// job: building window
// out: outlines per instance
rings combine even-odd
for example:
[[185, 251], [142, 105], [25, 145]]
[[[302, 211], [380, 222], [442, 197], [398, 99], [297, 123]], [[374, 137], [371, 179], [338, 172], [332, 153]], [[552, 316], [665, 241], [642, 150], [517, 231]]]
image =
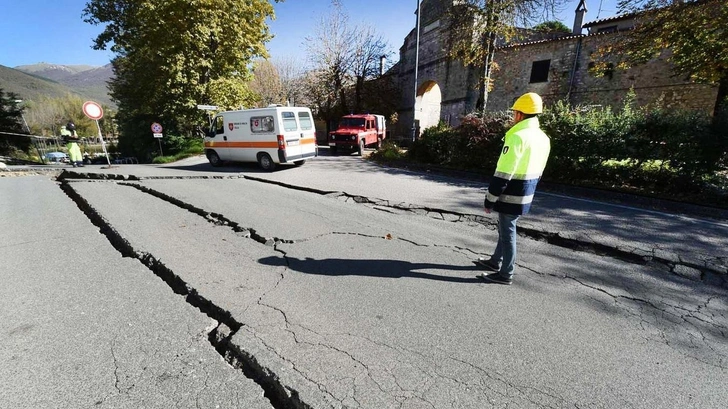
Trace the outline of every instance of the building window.
[[617, 25], [613, 25], [613, 26], [602, 27], [597, 29], [597, 33], [609, 33], [616, 32], [618, 31], [618, 27]]
[[550, 66], [550, 60], [541, 60], [539, 61], [535, 61], [532, 63], [532, 67], [530, 79], [530, 83], [548, 82], [548, 74]]

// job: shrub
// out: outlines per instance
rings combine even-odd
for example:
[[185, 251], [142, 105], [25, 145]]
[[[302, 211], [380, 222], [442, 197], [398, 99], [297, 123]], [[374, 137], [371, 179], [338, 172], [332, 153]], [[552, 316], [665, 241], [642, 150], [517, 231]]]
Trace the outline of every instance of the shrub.
[[443, 123], [425, 130], [420, 138], [412, 146], [408, 152], [408, 158], [420, 162], [452, 167], [460, 169], [487, 169], [495, 166], [502, 144], [502, 139], [510, 119], [510, 114], [504, 113], [490, 113], [483, 116], [474, 112], [461, 118], [461, 124], [455, 128], [451, 128]]
[[369, 156], [369, 159], [377, 161], [386, 162], [390, 162], [399, 160], [403, 159], [405, 155], [403, 150], [392, 140], [386, 139], [383, 143], [381, 148], [374, 152]]

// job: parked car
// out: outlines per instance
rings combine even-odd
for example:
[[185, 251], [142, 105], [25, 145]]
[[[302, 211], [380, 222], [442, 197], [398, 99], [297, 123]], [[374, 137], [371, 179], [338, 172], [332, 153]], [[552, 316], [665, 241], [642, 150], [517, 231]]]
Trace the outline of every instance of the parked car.
[[47, 162], [52, 163], [67, 163], [69, 162], [69, 158], [67, 154], [62, 152], [48, 152], [45, 156]]

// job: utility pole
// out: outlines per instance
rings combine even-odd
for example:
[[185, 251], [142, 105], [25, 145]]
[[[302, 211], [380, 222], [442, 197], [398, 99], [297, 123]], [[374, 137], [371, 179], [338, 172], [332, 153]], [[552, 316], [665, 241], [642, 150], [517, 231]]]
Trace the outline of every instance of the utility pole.
[[414, 79], [413, 111], [412, 128], [412, 143], [417, 139], [416, 114], [416, 108], [418, 85], [418, 76], [419, 54], [420, 28], [421, 1], [417, 0], [417, 8], [416, 15], [417, 13], [416, 26], [416, 45], [415, 56]]

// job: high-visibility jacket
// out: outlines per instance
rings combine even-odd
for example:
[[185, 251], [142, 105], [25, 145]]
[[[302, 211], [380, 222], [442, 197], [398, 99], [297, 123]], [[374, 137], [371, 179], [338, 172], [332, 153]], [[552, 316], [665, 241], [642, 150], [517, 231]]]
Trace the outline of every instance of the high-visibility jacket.
[[539, 128], [539, 122], [536, 116], [523, 120], [514, 125], [505, 135], [503, 148], [494, 175], [491, 180], [484, 202], [485, 208], [492, 209], [498, 212], [514, 215], [523, 215], [529, 211], [537, 185], [545, 167], [550, 151], [550, 138]]

